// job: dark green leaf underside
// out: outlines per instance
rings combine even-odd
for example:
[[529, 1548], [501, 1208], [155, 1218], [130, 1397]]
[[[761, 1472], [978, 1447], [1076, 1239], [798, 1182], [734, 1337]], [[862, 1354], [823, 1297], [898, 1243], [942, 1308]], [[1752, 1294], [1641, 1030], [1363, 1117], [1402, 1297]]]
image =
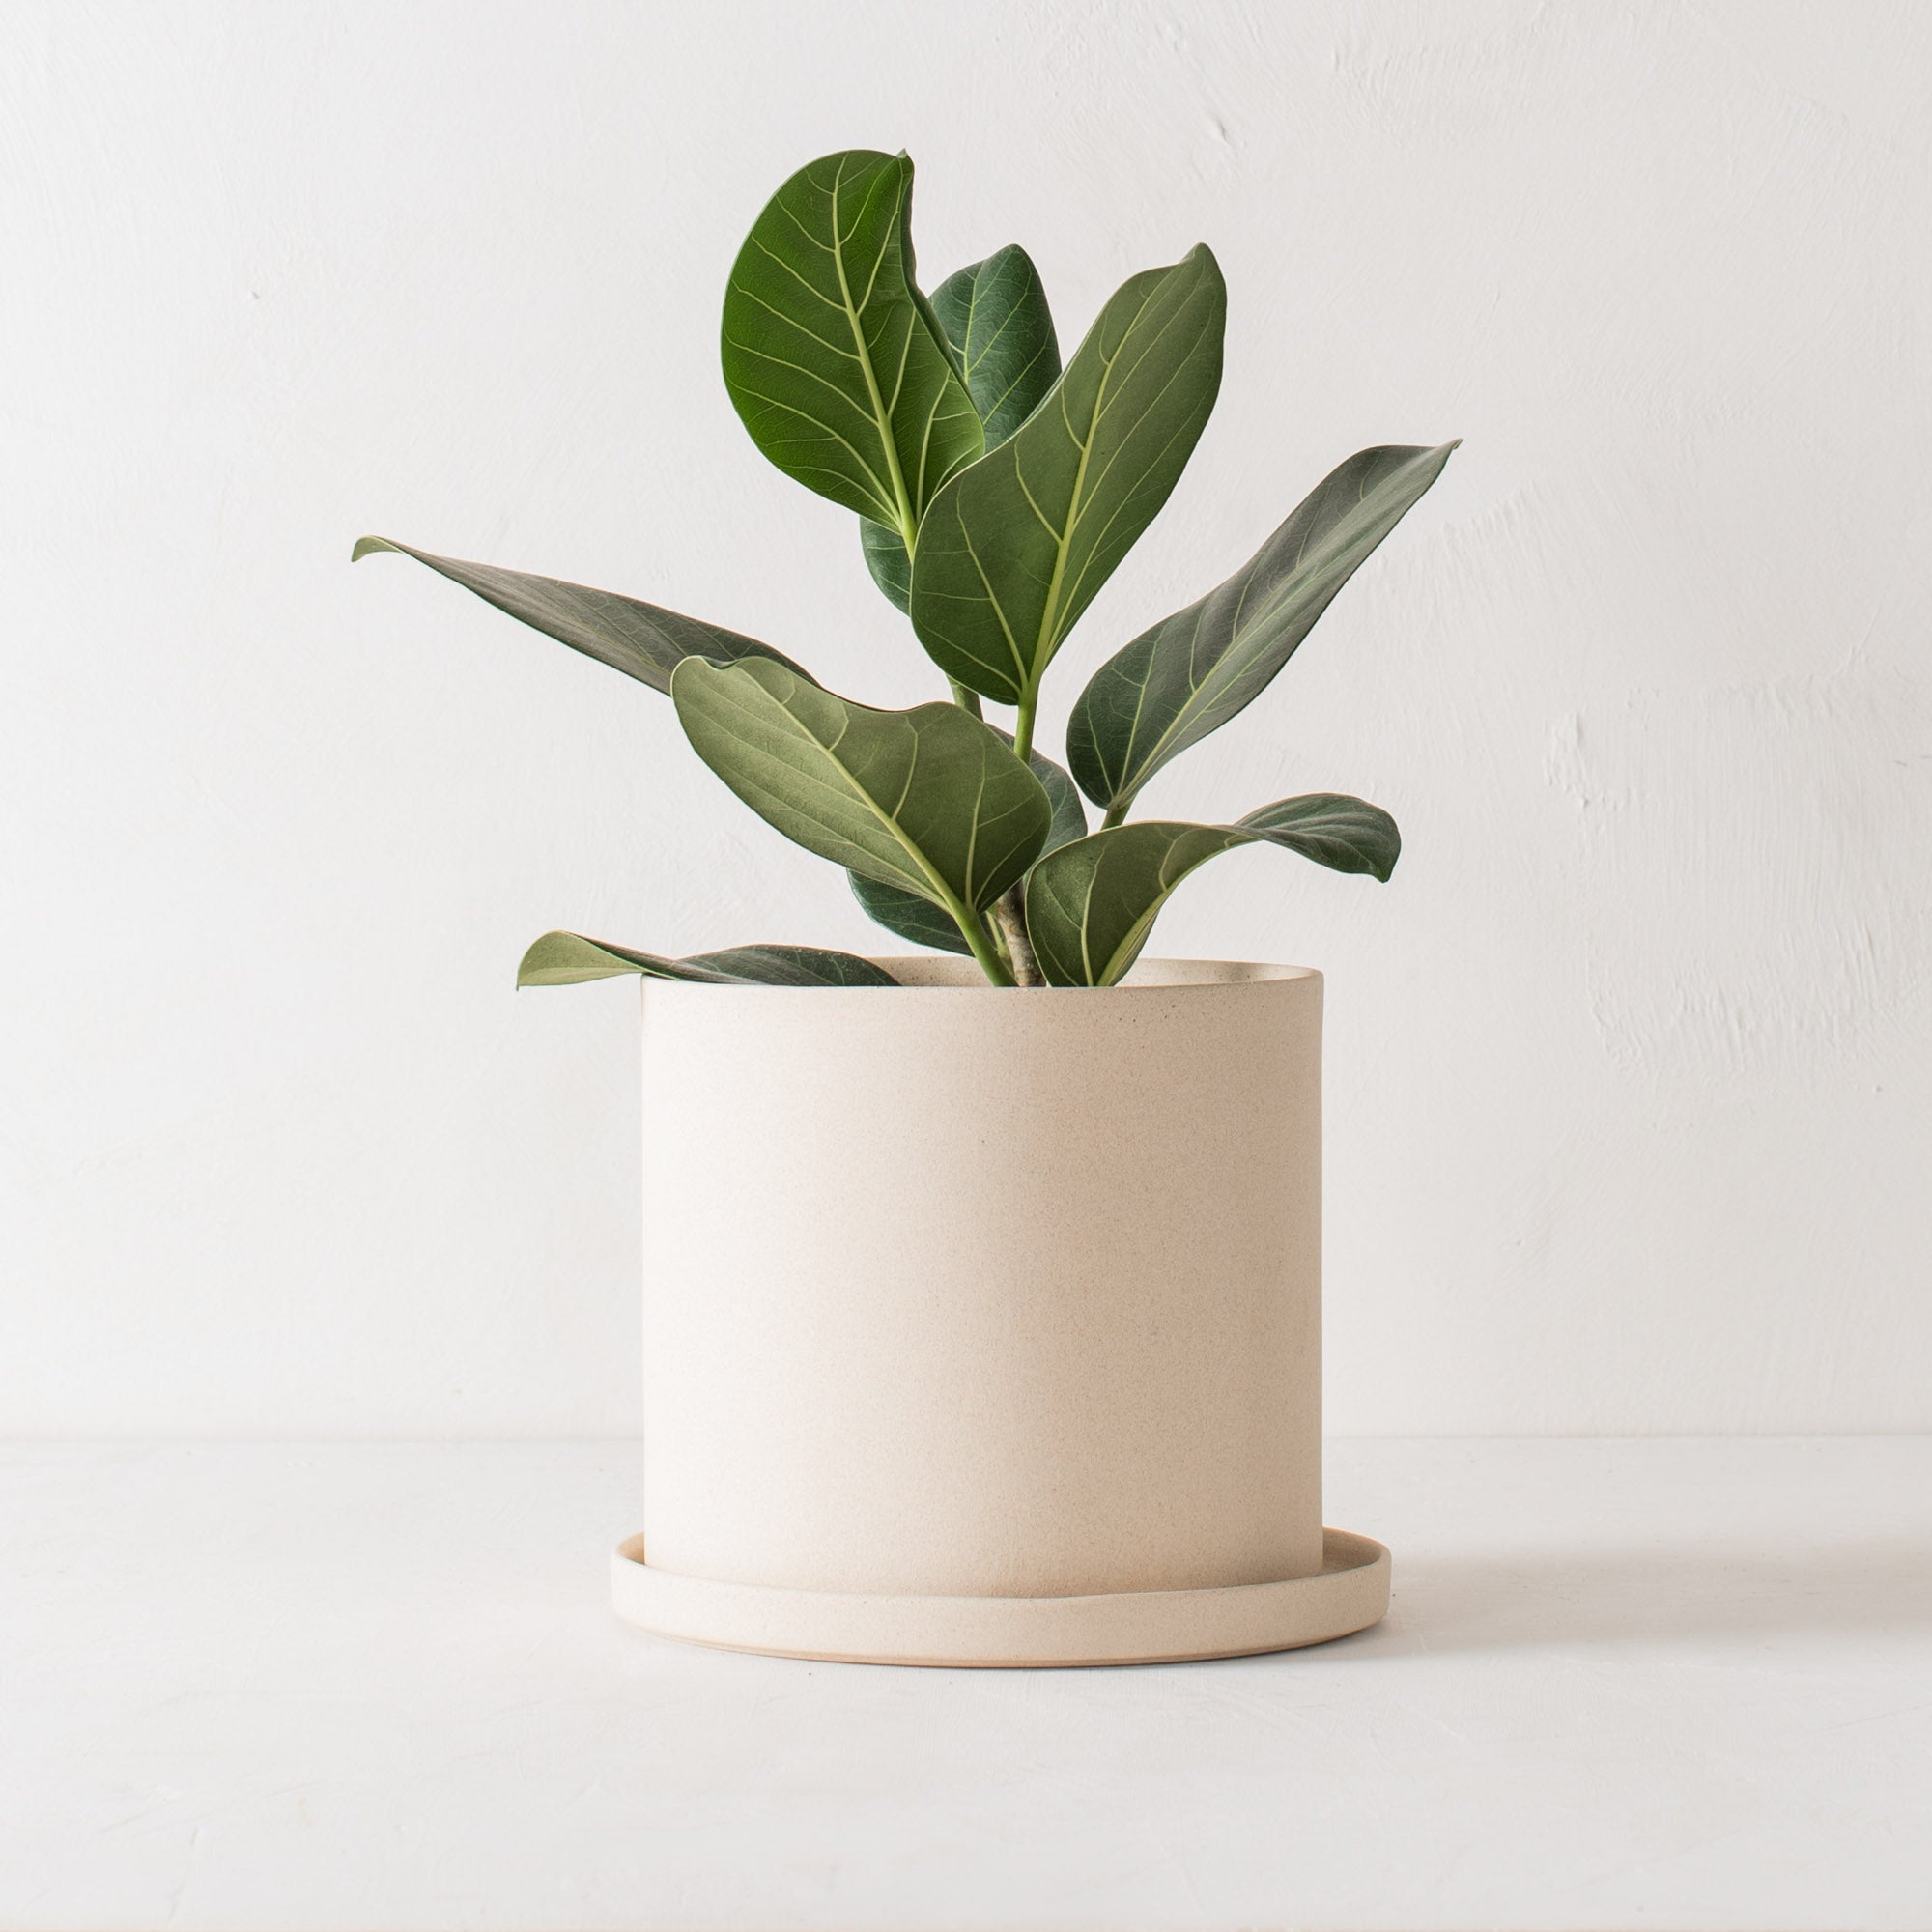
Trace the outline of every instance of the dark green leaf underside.
[[364, 536], [353, 548], [352, 562], [376, 552], [392, 552], [412, 557], [532, 628], [659, 691], [668, 692], [671, 673], [685, 657], [696, 655], [727, 663], [756, 656], [784, 666], [800, 677], [810, 677], [800, 667], [756, 639], [622, 595], [546, 577], [437, 555], [379, 536]]
[[848, 870], [848, 880], [861, 907], [880, 925], [912, 943], [960, 954], [971, 954], [971, 949], [954, 919], [944, 908], [909, 891]]
[[865, 517], [860, 524], [863, 555], [875, 584], [895, 607], [904, 613], [909, 608], [911, 573], [911, 563], [903, 542], [897, 532]]
[[1011, 243], [985, 260], [954, 272], [932, 294], [932, 308], [963, 369], [967, 390], [981, 420], [988, 451], [999, 446], [1031, 415], [1062, 373], [1057, 335], [1038, 271], [1023, 248]]

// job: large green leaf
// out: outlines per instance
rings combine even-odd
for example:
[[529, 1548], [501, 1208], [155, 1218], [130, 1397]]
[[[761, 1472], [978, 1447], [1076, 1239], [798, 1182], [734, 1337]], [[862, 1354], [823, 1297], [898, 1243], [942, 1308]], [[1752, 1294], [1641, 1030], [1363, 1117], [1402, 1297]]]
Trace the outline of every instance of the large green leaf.
[[[1044, 290], [1035, 266], [1022, 248], [1012, 243], [985, 260], [954, 272], [932, 294], [933, 313], [964, 375], [969, 395], [982, 422], [986, 449], [996, 448], [1027, 418], [1050, 389], [1062, 370], [1058, 343]], [[861, 524], [863, 554], [878, 588], [903, 612], [909, 609], [911, 562], [903, 540], [895, 530], [868, 519]]]
[[1030, 700], [1048, 663], [1087, 605], [1169, 497], [1204, 427], [1220, 384], [1226, 296], [1218, 265], [1204, 244], [1176, 265], [1135, 275], [1110, 299], [1048, 397], [1012, 436], [940, 490], [918, 531], [909, 612], [922, 642], [950, 677], [1000, 702]]
[[826, 156], [790, 177], [759, 215], [734, 264], [724, 308], [722, 355], [727, 392], [757, 445], [780, 469], [822, 495], [909, 538], [939, 486], [984, 449], [980, 423], [916, 284], [909, 224], [913, 168], [907, 156], [854, 150]]
[[518, 965], [518, 987], [575, 983], [629, 973], [646, 977], [706, 983], [799, 986], [878, 986], [898, 984], [892, 975], [868, 959], [840, 952], [786, 945], [753, 945], [671, 959], [563, 931], [552, 931], [532, 943]]
[[934, 702], [899, 712], [876, 710], [838, 697], [779, 667], [752, 660], [723, 668], [691, 657], [674, 674], [672, 696], [689, 738], [699, 754], [747, 804], [797, 842], [872, 879], [909, 891], [959, 918], [979, 913], [1024, 873], [1046, 840], [1053, 810], [1041, 784], [994, 730], [957, 705]]
[[1258, 841], [1287, 847], [1336, 870], [1389, 878], [1400, 852], [1400, 836], [1390, 815], [1351, 796], [1316, 794], [1275, 802], [1226, 827], [1148, 820], [1109, 829], [1056, 850], [1034, 867], [1026, 882], [1027, 929], [1040, 966], [1052, 985], [1105, 986], [1116, 983], [1133, 964], [1163, 903], [1187, 874], [1218, 853]]
[[535, 629], [658, 690], [668, 693], [672, 669], [688, 655], [729, 662], [756, 656], [784, 666], [803, 678], [810, 675], [780, 653], [753, 639], [632, 598], [550, 578], [436, 555], [377, 536], [363, 536], [353, 548], [352, 562], [375, 552], [392, 552], [412, 557]]
[[[962, 953], [972, 951], [956, 923], [945, 910], [914, 893], [851, 872], [848, 876], [857, 899], [869, 916], [890, 930], [916, 943]], [[1036, 750], [1027, 761], [1043, 786], [1053, 810], [1043, 854], [1084, 837], [1088, 828], [1079, 791], [1065, 770]], [[1009, 744], [1011, 735], [995, 725], [989, 727]]]
[[961, 362], [968, 393], [981, 420], [987, 451], [996, 448], [1023, 424], [1051, 389], [1062, 370], [1057, 335], [1041, 280], [1032, 260], [1021, 246], [1010, 244], [984, 260], [954, 272], [933, 292], [932, 310]]
[[1379, 447], [1363, 450], [1343, 463], [1284, 521], [1248, 563], [1209, 594], [1142, 634], [1100, 668], [1078, 699], [1068, 724], [1069, 762], [1085, 792], [1105, 808], [1126, 808], [1156, 770], [1245, 708], [1276, 675], [1349, 578], [1435, 481], [1457, 444]]

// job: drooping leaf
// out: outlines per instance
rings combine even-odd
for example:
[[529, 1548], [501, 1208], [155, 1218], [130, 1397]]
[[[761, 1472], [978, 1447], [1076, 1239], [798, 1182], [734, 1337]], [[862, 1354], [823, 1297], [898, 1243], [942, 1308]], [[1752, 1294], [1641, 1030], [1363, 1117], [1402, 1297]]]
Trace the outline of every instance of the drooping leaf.
[[[908, 891], [853, 873], [848, 874], [855, 895], [867, 914], [890, 930], [916, 943], [962, 953], [972, 951], [954, 921], [944, 909]], [[1046, 792], [1053, 812], [1042, 854], [1086, 836], [1087, 822], [1079, 792], [1068, 773], [1036, 749], [1027, 761]], [[1012, 736], [995, 724], [989, 727], [1009, 744]]]
[[916, 530], [924, 509], [945, 480], [984, 449], [980, 423], [917, 287], [908, 228], [913, 168], [908, 156], [853, 150], [825, 156], [790, 177], [760, 213], [734, 264], [724, 308], [722, 353], [726, 390], [756, 444], [777, 467], [820, 494], [904, 535]]
[[632, 598], [550, 578], [436, 555], [377, 536], [363, 536], [353, 548], [352, 562], [376, 552], [392, 552], [412, 557], [469, 590], [497, 608], [576, 650], [666, 693], [678, 661], [693, 654], [728, 662], [756, 656], [784, 666], [802, 678], [810, 675], [779, 652], [753, 639]]
[[734, 980], [752, 983], [806, 987], [874, 987], [899, 984], [893, 975], [870, 959], [838, 951], [782, 944], [756, 944], [689, 955], [685, 963], [723, 973]]
[[784, 945], [753, 945], [672, 959], [562, 931], [552, 931], [532, 943], [518, 965], [518, 987], [575, 983], [625, 974], [703, 983], [802, 986], [876, 986], [899, 983], [869, 959], [835, 951]]
[[1137, 958], [1162, 904], [1187, 874], [1218, 853], [1258, 841], [1283, 846], [1336, 870], [1389, 878], [1400, 852], [1400, 836], [1391, 816], [1372, 805], [1345, 795], [1316, 794], [1275, 802], [1226, 827], [1146, 820], [1102, 831], [1053, 852], [1034, 867], [1025, 885], [1028, 933], [1049, 983], [1067, 986], [1105, 986], [1117, 983]]
[[[1014, 244], [950, 276], [931, 297], [932, 310], [982, 423], [986, 449], [994, 448], [1025, 420], [1059, 377], [1061, 363], [1053, 322], [1037, 270], [1023, 249]], [[901, 612], [909, 609], [911, 562], [899, 532], [867, 519], [861, 524], [863, 553], [875, 584]]]
[[1048, 663], [1087, 605], [1169, 497], [1208, 418], [1220, 382], [1226, 297], [1219, 267], [1204, 244], [1177, 265], [1134, 275], [1112, 297], [1047, 398], [1007, 441], [952, 478], [936, 496], [921, 526], [914, 554], [910, 615], [922, 642], [949, 676], [997, 701], [1018, 704], [1036, 689]]
[[1061, 374], [1060, 353], [1052, 317], [1037, 270], [1023, 248], [1011, 243], [986, 259], [956, 271], [935, 290], [931, 298], [934, 315], [961, 361], [967, 390], [981, 419], [987, 451], [998, 447], [1030, 416]]
[[1022, 875], [1045, 842], [1053, 810], [1039, 781], [991, 728], [957, 705], [934, 702], [899, 712], [871, 709], [840, 698], [775, 666], [750, 660], [723, 668], [693, 657], [678, 668], [671, 694], [688, 736], [700, 756], [755, 811], [802, 845], [882, 883], [897, 886], [943, 907], [955, 918], [980, 911]]
[[1085, 792], [1103, 807], [1127, 806], [1156, 770], [1246, 707], [1279, 671], [1345, 582], [1435, 481], [1457, 443], [1435, 447], [1380, 446], [1361, 451], [1342, 464], [1284, 521], [1247, 564], [1207, 596], [1143, 633], [1099, 669], [1078, 699], [1068, 724], [1069, 762]]

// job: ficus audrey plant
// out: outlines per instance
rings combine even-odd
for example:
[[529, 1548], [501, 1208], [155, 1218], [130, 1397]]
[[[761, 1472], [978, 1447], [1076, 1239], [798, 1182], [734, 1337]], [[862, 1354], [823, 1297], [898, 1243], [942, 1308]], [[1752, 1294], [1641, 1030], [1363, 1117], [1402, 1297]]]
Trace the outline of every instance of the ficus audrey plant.
[[[1037, 270], [1017, 244], [955, 272], [926, 297], [914, 273], [910, 158], [856, 150], [825, 156], [791, 177], [762, 211], [736, 259], [724, 302], [722, 353], [725, 386], [753, 441], [781, 470], [857, 515], [865, 562], [949, 683], [949, 699], [886, 711], [836, 695], [769, 644], [634, 598], [363, 537], [353, 552], [401, 551], [536, 629], [668, 695], [696, 754], [753, 810], [801, 845], [845, 867], [863, 908], [895, 935], [972, 956], [995, 986], [1111, 987], [1132, 967], [1165, 900], [1191, 871], [1218, 853], [1256, 841], [1290, 849], [1335, 870], [1389, 878], [1401, 845], [1390, 814], [1354, 797], [1322, 792], [1276, 800], [1227, 825], [1129, 817], [1144, 786], [1173, 759], [1246, 707], [1282, 668], [1341, 586], [1437, 476], [1456, 445], [1370, 447], [1341, 463], [1224, 583], [1138, 635], [1096, 671], [1071, 710], [1064, 768], [1035, 744], [1041, 681], [1100, 586], [1166, 502], [1201, 435], [1221, 383], [1226, 291], [1214, 255], [1201, 244], [1176, 264], [1134, 274], [1113, 295], [1065, 366]], [[760, 944], [674, 959], [554, 931], [526, 952], [519, 984], [557, 984], [625, 973], [686, 980], [814, 986], [895, 984], [873, 961], [815, 948]], [[1011, 709], [1010, 729], [985, 719], [982, 700]]]

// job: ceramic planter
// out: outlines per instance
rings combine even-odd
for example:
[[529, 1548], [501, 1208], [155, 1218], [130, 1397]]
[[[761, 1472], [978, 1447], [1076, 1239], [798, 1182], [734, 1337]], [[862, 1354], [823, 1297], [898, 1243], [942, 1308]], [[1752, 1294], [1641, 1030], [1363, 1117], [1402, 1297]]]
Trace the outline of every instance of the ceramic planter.
[[1117, 1662], [1241, 1654], [1321, 1641], [1377, 1621], [1387, 1605], [1387, 1551], [1321, 1525], [1320, 1347], [1321, 975], [1279, 966], [1149, 960], [1119, 989], [1013, 992], [987, 987], [968, 961], [886, 960], [905, 989], [781, 989], [643, 982], [644, 1525], [612, 1561], [616, 1607], [662, 1634], [754, 1651], [853, 1661], [1003, 1665]]

